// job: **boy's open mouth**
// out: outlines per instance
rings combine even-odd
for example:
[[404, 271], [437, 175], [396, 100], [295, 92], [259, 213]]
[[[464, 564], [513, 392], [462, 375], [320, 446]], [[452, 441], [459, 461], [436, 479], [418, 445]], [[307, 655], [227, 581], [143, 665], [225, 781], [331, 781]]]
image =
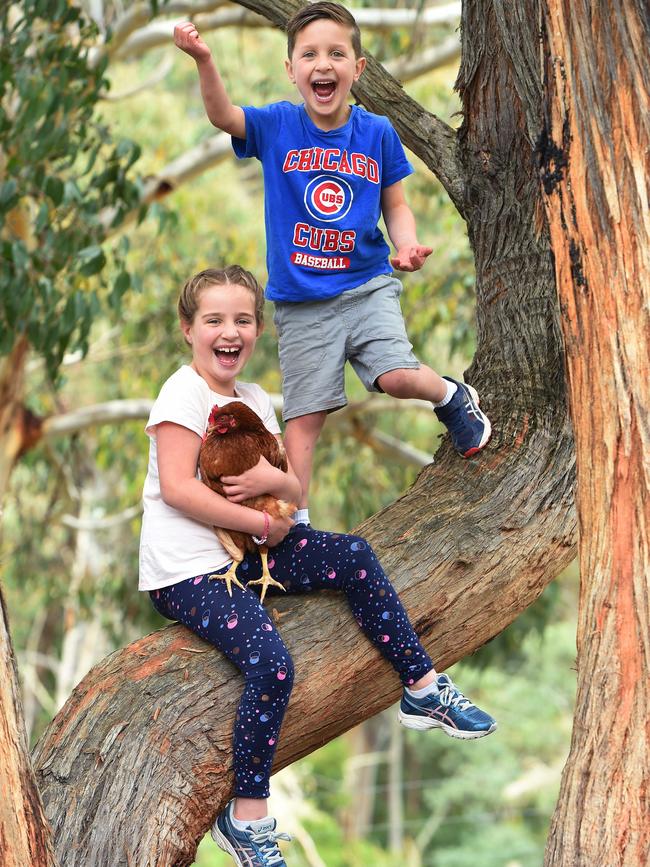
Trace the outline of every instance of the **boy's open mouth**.
[[237, 362], [240, 356], [241, 348], [239, 347], [218, 347], [213, 350], [216, 357], [220, 364], [228, 366], [234, 366]]
[[312, 82], [312, 88], [318, 100], [324, 102], [330, 101], [336, 89], [336, 82], [327, 80], [323, 80], [321, 81], [316, 81]]

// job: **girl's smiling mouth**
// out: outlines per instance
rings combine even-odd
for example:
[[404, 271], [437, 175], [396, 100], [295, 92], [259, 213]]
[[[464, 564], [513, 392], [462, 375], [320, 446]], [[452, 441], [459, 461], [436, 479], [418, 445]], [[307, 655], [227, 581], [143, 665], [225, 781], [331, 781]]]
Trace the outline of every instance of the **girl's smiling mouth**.
[[216, 358], [220, 364], [227, 366], [235, 366], [238, 362], [241, 351], [241, 347], [234, 347], [224, 346], [222, 347], [216, 347], [213, 351]]

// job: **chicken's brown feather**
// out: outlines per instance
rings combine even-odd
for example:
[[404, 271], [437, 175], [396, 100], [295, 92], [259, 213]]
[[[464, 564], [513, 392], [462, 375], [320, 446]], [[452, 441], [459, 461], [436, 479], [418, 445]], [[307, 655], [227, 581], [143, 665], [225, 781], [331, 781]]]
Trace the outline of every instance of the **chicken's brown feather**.
[[[241, 402], [234, 401], [221, 408], [215, 407], [211, 413], [209, 426], [199, 453], [199, 467], [202, 479], [211, 489], [224, 496], [224, 490], [220, 478], [225, 475], [239, 475], [255, 466], [262, 455], [273, 466], [287, 472], [288, 464], [284, 448], [277, 438], [267, 430], [262, 421], [251, 409]], [[297, 507], [293, 504], [285, 502], [269, 494], [248, 499], [240, 504], [261, 511], [265, 511], [273, 517], [290, 517]], [[228, 534], [235, 546], [242, 552], [258, 550], [250, 534], [229, 530]], [[234, 419], [234, 424], [225, 421], [220, 425], [218, 419]]]

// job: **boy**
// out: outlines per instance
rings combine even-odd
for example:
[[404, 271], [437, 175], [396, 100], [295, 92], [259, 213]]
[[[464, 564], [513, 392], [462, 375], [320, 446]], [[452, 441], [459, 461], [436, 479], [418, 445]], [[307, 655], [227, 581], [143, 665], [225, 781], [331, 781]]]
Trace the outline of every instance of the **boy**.
[[[359, 29], [353, 17], [342, 5], [326, 0], [303, 7], [287, 23], [288, 47], [287, 73], [305, 102], [299, 106], [284, 101], [259, 108], [232, 105], [208, 48], [191, 22], [175, 26], [175, 44], [196, 60], [206, 112], [212, 124], [231, 135], [237, 157], [259, 157], [264, 169], [268, 282], [265, 295], [274, 302], [283, 385], [286, 450], [304, 492], [296, 521], [308, 523], [307, 500], [315, 445], [328, 413], [345, 406], [344, 365], [349, 359], [367, 390], [384, 392], [396, 397], [430, 400], [439, 419], [448, 427], [455, 449], [466, 458], [479, 452], [490, 439], [491, 426], [472, 387], [439, 374], [417, 360], [408, 341], [399, 303], [401, 283], [392, 276], [392, 270], [413, 271], [420, 269], [433, 250], [418, 243], [413, 215], [404, 198], [401, 180], [414, 171], [389, 120], [348, 104], [349, 92], [364, 70]], [[393, 257], [377, 225], [381, 212], [396, 253]]]

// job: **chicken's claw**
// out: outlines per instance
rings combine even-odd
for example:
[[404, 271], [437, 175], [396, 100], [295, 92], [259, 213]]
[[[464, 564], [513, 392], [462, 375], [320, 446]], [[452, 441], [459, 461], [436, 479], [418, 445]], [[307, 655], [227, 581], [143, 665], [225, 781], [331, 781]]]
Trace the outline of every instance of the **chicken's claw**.
[[263, 603], [268, 586], [272, 585], [286, 592], [286, 588], [280, 583], [274, 580], [271, 576], [268, 566], [268, 549], [264, 548], [260, 548], [260, 556], [262, 563], [262, 578], [247, 582], [247, 588], [253, 585], [260, 584], [262, 587], [260, 598], [260, 602]]
[[231, 584], [234, 584], [243, 590], [246, 588], [241, 583], [236, 576], [236, 570], [240, 561], [233, 561], [228, 571], [222, 574], [214, 573], [208, 576], [210, 580], [225, 580], [228, 593], [231, 598], [232, 596], [232, 589]]

